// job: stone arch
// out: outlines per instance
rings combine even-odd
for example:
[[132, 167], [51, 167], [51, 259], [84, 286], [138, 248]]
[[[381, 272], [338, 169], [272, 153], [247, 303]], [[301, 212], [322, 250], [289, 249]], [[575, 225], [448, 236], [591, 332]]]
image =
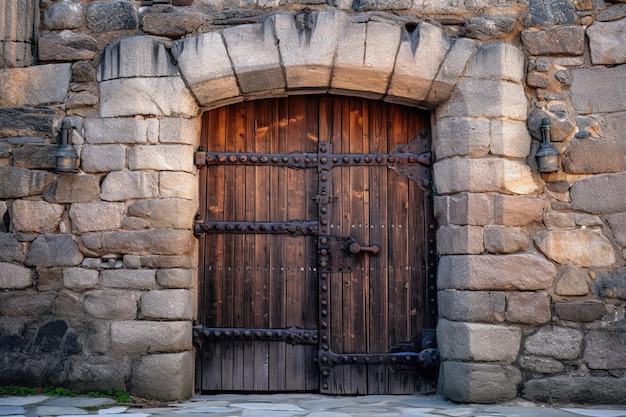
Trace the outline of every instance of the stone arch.
[[[449, 255], [440, 265], [441, 290], [452, 289], [458, 295], [478, 289], [509, 290], [542, 259], [532, 254], [483, 255], [482, 230], [473, 218], [479, 210], [485, 210], [486, 224], [508, 225], [497, 218], [496, 205], [524, 205], [539, 200], [523, 197], [540, 191], [540, 181], [525, 162], [532, 142], [525, 125], [529, 106], [522, 83], [525, 60], [523, 53], [514, 46], [501, 42], [482, 44], [470, 39], [449, 37], [441, 27], [421, 21], [411, 33], [400, 23], [370, 20], [366, 22], [352, 21], [349, 14], [331, 10], [310, 13], [300, 20], [287, 13], [272, 14], [262, 23], [236, 26], [175, 41], [146, 36], [126, 38], [105, 49], [98, 71], [101, 118], [136, 117], [157, 120], [147, 124], [148, 128], [168, 129], [167, 145], [133, 145], [134, 169], [181, 171], [189, 178], [194, 171], [192, 152], [199, 135], [197, 129], [200, 111], [240, 101], [291, 94], [322, 93], [352, 95], [421, 107], [433, 111], [434, 182], [437, 194], [436, 213], [441, 227], [438, 236], [440, 255]], [[515, 398], [521, 375], [512, 365], [520, 342], [509, 343], [508, 327], [444, 321], [440, 326], [439, 340], [443, 361], [441, 394], [458, 401], [492, 402]], [[473, 352], [474, 340], [490, 340], [494, 355], [477, 358]], [[493, 277], [494, 282], [487, 282], [496, 271], [489, 266], [495, 263], [509, 266], [506, 277]], [[542, 289], [544, 284], [538, 279], [524, 289]], [[504, 381], [498, 390], [490, 390], [493, 380]], [[181, 159], [181, 150], [187, 159], [171, 165], [172, 158]], [[461, 353], [453, 346], [465, 346]]]

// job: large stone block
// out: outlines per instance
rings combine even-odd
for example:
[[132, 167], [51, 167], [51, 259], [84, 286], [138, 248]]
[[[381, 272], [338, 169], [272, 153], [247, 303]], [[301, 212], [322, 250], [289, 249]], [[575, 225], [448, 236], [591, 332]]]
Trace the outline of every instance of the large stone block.
[[25, 42], [16, 42], [0, 40], [0, 68], [18, 68], [31, 66], [33, 64], [34, 60], [32, 44]]
[[135, 356], [156, 353], [164, 353], [186, 351], [191, 350], [192, 344], [191, 323], [187, 321], [181, 322], [128, 321], [116, 321], [111, 324], [111, 337], [113, 354], [123, 357]]
[[56, 119], [56, 115], [53, 109], [45, 107], [26, 107], [14, 107], [0, 108], [0, 136], [42, 136], [52, 138], [56, 133], [55, 125]]
[[56, 160], [55, 155], [58, 145], [54, 144], [25, 144], [20, 147], [12, 150], [11, 157], [11, 162], [14, 167], [21, 167], [33, 169], [51, 170], [55, 168], [56, 164]]
[[23, 266], [5, 262], [0, 262], [0, 290], [12, 290], [28, 288], [33, 285], [32, 274], [32, 270]]
[[553, 403], [602, 404], [626, 404], [626, 378], [609, 376], [604, 377], [590, 376], [576, 376], [564, 375], [549, 378], [537, 379], [533, 379], [524, 383], [522, 393], [522, 397], [531, 401]]
[[440, 373], [440, 380], [438, 392], [444, 397], [456, 402], [473, 403], [494, 403], [508, 401], [516, 398], [519, 384], [523, 381], [520, 371], [512, 366], [504, 366], [496, 364], [485, 364], [444, 361]]
[[24, 68], [0, 70], [0, 107], [14, 107], [27, 105], [31, 106], [35, 106], [63, 101], [68, 92], [71, 75], [71, 64], [52, 64], [50, 65], [43, 65]]
[[82, 292], [88, 290], [94, 289], [100, 285], [98, 270], [95, 270], [78, 267], [72, 267], [63, 269], [63, 286], [77, 292]]
[[438, 292], [439, 316], [453, 321], [472, 322], [500, 323], [504, 321], [504, 317], [506, 304], [505, 292], [485, 291], [467, 291], [446, 290]]
[[623, 353], [626, 346], [626, 334], [621, 330], [612, 331], [602, 330], [592, 330], [585, 336], [585, 346], [583, 359], [591, 369], [603, 369], [607, 370], [618, 369], [626, 369], [626, 357]]
[[115, 269], [113, 270], [105, 270], [101, 271], [101, 283], [104, 288], [135, 289], [140, 290], [147, 290], [156, 288], [156, 271], [148, 269]]
[[82, 242], [85, 247], [101, 255], [112, 253], [133, 254], [146, 255], [150, 254], [157, 255], [186, 255], [191, 253], [195, 248], [195, 242], [191, 231], [183, 230], [159, 229], [146, 230], [107, 232], [86, 234], [82, 235]]
[[426, 101], [428, 94], [437, 75], [441, 64], [450, 48], [451, 40], [441, 28], [426, 22], [421, 22], [413, 33], [404, 32], [399, 47], [388, 90], [389, 95], [406, 98], [422, 102]]
[[[221, 34], [217, 32], [210, 32], [187, 38], [173, 43], [172, 48], [172, 54], [178, 63], [178, 67], [189, 87], [201, 106], [206, 106], [212, 103], [239, 96], [240, 92], [232, 65]], [[202, 62], [211, 62], [211, 65], [203, 65]]]
[[494, 206], [493, 197], [487, 194], [475, 193], [461, 193], [449, 197], [449, 219], [450, 223], [460, 225], [488, 225], [494, 223]]
[[145, 115], [181, 117], [192, 117], [198, 114], [198, 106], [194, 98], [180, 77], [146, 77], [144, 78], [129, 78], [104, 81], [100, 82], [100, 115], [105, 118], [110, 117]]
[[89, 175], [76, 174], [72, 175], [67, 175], [59, 176], [52, 186], [43, 192], [43, 198], [48, 202], [61, 204], [66, 203], [81, 203], [94, 201], [98, 198], [100, 191], [100, 176], [94, 175]]
[[157, 271], [156, 276], [157, 282], [162, 288], [177, 289], [189, 289], [193, 287], [194, 274], [192, 270], [180, 268], [173, 268], [169, 269], [161, 269]]
[[118, 42], [109, 46], [104, 50], [98, 69], [98, 81], [103, 81], [121, 78], [144, 77], [172, 77], [180, 75], [178, 69], [173, 63], [170, 55], [161, 39], [145, 36], [136, 36], [122, 39]]
[[143, 357], [134, 364], [132, 372], [131, 385], [131, 392], [135, 395], [147, 398], [156, 398], [164, 400], [180, 400], [188, 398], [193, 394], [193, 356], [190, 351], [179, 353], [172, 353], [148, 355]]
[[65, 266], [75, 266], [81, 263], [83, 258], [78, 246], [71, 235], [67, 234], [39, 234], [31, 243], [26, 253], [25, 264], [40, 267]]
[[102, 184], [102, 189], [101, 198], [106, 201], [122, 201], [139, 198], [153, 198], [158, 196], [158, 173], [154, 172], [142, 172], [116, 171], [107, 175]]
[[242, 93], [246, 94], [267, 91], [280, 91], [285, 89], [285, 78], [280, 59], [277, 42], [272, 26], [269, 21], [261, 24], [242, 25], [225, 29], [222, 34], [235, 73]]
[[190, 291], [182, 289], [170, 289], [166, 290], [157, 290], [149, 291], [141, 296], [140, 318], [146, 319], [167, 320], [191, 320], [193, 317], [193, 305]]
[[45, 292], [31, 291], [25, 291], [13, 292], [0, 292], [0, 315], [7, 317], [37, 317], [51, 314], [54, 300], [57, 294], [52, 291]]
[[587, 295], [590, 291], [586, 280], [591, 280], [588, 272], [582, 268], [572, 265], [563, 265], [559, 270], [559, 274], [556, 287], [556, 294], [563, 296], [578, 296]]
[[611, 228], [613, 235], [616, 240], [622, 247], [626, 247], [626, 213], [618, 213], [607, 216], [607, 219]]
[[498, 79], [521, 83], [525, 73], [525, 57], [522, 51], [512, 45], [502, 42], [495, 42], [480, 46], [475, 53], [465, 74], [466, 77], [482, 79]]
[[0, 22], [0, 39], [9, 41], [26, 42], [32, 43], [34, 39], [34, 29], [38, 11], [38, 0], [22, 0], [17, 2], [8, 0], [0, 3], [0, 16], [2, 19]]
[[87, 7], [86, 22], [88, 28], [94, 32], [107, 32], [111, 31], [135, 29], [137, 26], [137, 17], [135, 7], [131, 2], [123, 1], [117, 1], [113, 2], [90, 2]]
[[57, 33], [45, 33], [41, 35], [38, 41], [38, 52], [40, 61], [66, 61], [89, 60], [93, 59], [97, 54], [100, 48], [97, 40], [93, 37], [83, 33], [67, 30]]
[[517, 327], [475, 323], [455, 322], [444, 319], [439, 321], [437, 328], [437, 338], [441, 356], [443, 360], [456, 360], [486, 362], [501, 362], [509, 364], [517, 360], [517, 355], [520, 348], [521, 338], [521, 329]]
[[436, 122], [437, 126], [436, 132], [437, 137], [434, 143], [434, 152], [437, 160], [455, 156], [461, 156], [478, 157], [485, 156], [489, 153], [490, 139], [489, 133], [490, 125], [489, 119], [462, 117], [447, 117], [445, 118], [438, 118]]
[[494, 211], [495, 223], [499, 225], [510, 226], [525, 226], [534, 222], [541, 222], [543, 215], [543, 211], [546, 205], [545, 201], [539, 198], [533, 197], [502, 195], [494, 195]]
[[530, 169], [524, 161], [509, 160], [501, 158], [487, 158], [473, 159], [456, 157], [439, 161], [434, 164], [434, 181], [436, 190], [442, 194], [449, 194], [463, 192], [492, 192], [518, 194], [530, 194], [539, 190], [539, 185]]
[[622, 65], [611, 68], [600, 67], [586, 68], [577, 68], [569, 70], [572, 76], [571, 93], [572, 104], [575, 111], [582, 114], [616, 112], [622, 111], [626, 110], [626, 65]]
[[23, 263], [25, 259], [26, 244], [17, 240], [14, 234], [5, 232], [0, 234], [0, 261], [6, 262], [10, 262]]
[[613, 65], [626, 63], [626, 51], [621, 47], [626, 41], [626, 19], [616, 20], [617, 21], [602, 22], [596, 21], [588, 27], [586, 32], [589, 39], [589, 43], [591, 59], [594, 65]]
[[568, 301], [564, 302], [558, 302], [554, 304], [554, 309], [557, 316], [562, 320], [584, 323], [592, 322], [600, 319], [607, 314], [607, 310], [604, 304], [605, 303], [593, 301]]
[[48, 172], [31, 170], [24, 168], [7, 166], [5, 167], [0, 167], [0, 198], [5, 199], [26, 197], [30, 195], [35, 195], [40, 194], [53, 183], [57, 176]]
[[72, 231], [79, 233], [120, 229], [122, 226], [122, 222], [124, 214], [124, 203], [92, 202], [94, 203], [76, 203], [71, 206], [69, 213], [70, 218], [72, 222]]
[[192, 174], [181, 172], [161, 172], [159, 175], [159, 192], [162, 198], [177, 198], [193, 200], [197, 200], [198, 196], [198, 177]]
[[595, 214], [605, 214], [621, 212], [626, 212], [626, 194], [622, 192], [626, 184], [626, 173], [617, 173], [615, 174], [604, 174], [583, 178], [573, 183], [570, 190], [572, 208], [583, 211]]
[[104, 319], [131, 320], [135, 319], [137, 315], [137, 307], [140, 296], [140, 292], [126, 290], [112, 289], [104, 289], [102, 290], [94, 290], [86, 292], [84, 296], [84, 303], [85, 311], [90, 315], [97, 318]]
[[303, 28], [298, 27], [293, 15], [286, 13], [280, 13], [271, 18], [277, 39], [280, 53], [285, 72], [288, 89], [313, 88], [325, 89], [329, 87], [332, 64], [338, 41], [338, 34], [343, 26], [349, 23], [343, 13], [329, 10], [308, 14]]
[[85, 172], [105, 172], [121, 170], [125, 168], [126, 164], [126, 146], [119, 144], [112, 144], [110, 145], [84, 145], [81, 150], [81, 169]]
[[131, 360], [128, 358], [121, 359], [117, 358], [113, 359], [108, 356], [90, 355], [86, 357], [81, 355], [76, 355], [69, 360], [67, 383], [69, 388], [84, 391], [93, 390], [91, 391], [126, 390], [126, 381], [130, 380], [131, 370]]
[[490, 154], [513, 158], [526, 158], [530, 152], [532, 139], [526, 127], [525, 123], [498, 119], [492, 119], [490, 127]]
[[581, 352], [583, 338], [583, 334], [580, 330], [557, 327], [546, 327], [527, 337], [524, 346], [524, 351], [530, 354], [549, 357], [560, 360], [572, 360], [577, 358]]
[[176, 118], [164, 118], [159, 120], [159, 143], [177, 143], [197, 146], [199, 140], [201, 123], [199, 118], [194, 119]]
[[583, 54], [585, 46], [585, 33], [583, 28], [579, 26], [557, 26], [540, 30], [532, 30], [530, 29], [522, 31], [521, 36], [522, 43], [528, 50], [531, 55], [562, 55], [577, 56]]
[[602, 297], [616, 298], [626, 300], [626, 268], [619, 268], [612, 271], [598, 273], [592, 286], [592, 290], [595, 295]]
[[[158, 12], [144, 14], [141, 21], [143, 31], [150, 34], [175, 38], [182, 37], [189, 33], [194, 33], [207, 19], [206, 15], [199, 12], [195, 12], [182, 8], [174, 8], [170, 9], [162, 9]], [[189, 2], [181, 4], [184, 5], [189, 5]], [[181, 5], [175, 2], [172, 5]]]
[[572, 264], [584, 267], [606, 267], [612, 265], [616, 260], [613, 248], [608, 239], [604, 236], [600, 230], [592, 229], [578, 229], [574, 230], [563, 230], [541, 231], [535, 235], [535, 242], [541, 251], [549, 258], [561, 264]]
[[447, 226], [440, 226], [438, 230], [436, 239], [437, 243], [437, 250], [440, 255], [461, 254], [478, 254], [482, 253], [484, 249], [483, 244], [483, 231], [482, 227], [476, 226], [458, 226], [451, 225]]
[[551, 305], [550, 298], [547, 293], [539, 291], [540, 292], [514, 292], [508, 293], [506, 297], [507, 301], [506, 320], [511, 323], [530, 324], [542, 324], [551, 321]]
[[528, 234], [524, 229], [515, 227], [491, 226], [483, 228], [484, 246], [487, 251], [491, 253], [512, 253], [525, 251], [529, 248], [530, 238]]
[[501, 80], [494, 80], [482, 78], [461, 78], [452, 94], [450, 99], [437, 108], [436, 112], [437, 118], [448, 117], [466, 117], [508, 118], [518, 121], [525, 121], [527, 117], [528, 102], [522, 84]]
[[19, 232], [44, 233], [49, 233], [55, 231], [58, 227], [62, 216], [65, 210], [64, 206], [57, 204], [52, 204], [44, 201], [22, 200], [15, 200], [11, 208], [13, 226], [15, 230]]
[[142, 200], [131, 203], [128, 207], [128, 216], [138, 217], [147, 220], [150, 226], [154, 228], [166, 228], [191, 229], [193, 225], [194, 217], [197, 211], [197, 205], [194, 201], [179, 199], [155, 199], [153, 200]]
[[331, 89], [343, 91], [347, 90], [366, 94], [370, 93], [374, 97], [381, 95], [387, 91], [389, 78], [393, 72], [397, 48], [400, 42], [401, 34], [401, 28], [398, 26], [380, 22], [371, 21], [366, 24], [344, 24], [340, 37], [341, 41], [338, 45], [332, 71]]
[[112, 119], [94, 118], [87, 118], [84, 123], [85, 131], [85, 139], [87, 143], [95, 144], [116, 143], [147, 143], [148, 124], [146, 120], [138, 117], [132, 118], [116, 118]]
[[76, 29], [82, 25], [83, 5], [81, 4], [68, 1], [69, 2], [64, 2], [52, 4], [45, 12], [43, 16], [43, 22], [46, 27], [51, 30]]
[[130, 148], [128, 154], [128, 162], [130, 170], [148, 170], [193, 172], [194, 166], [193, 162], [195, 149], [189, 145], [166, 144], [168, 145], [140, 145]]
[[429, 92], [426, 101], [428, 103], [434, 105], [442, 103], [448, 100], [459, 79], [466, 69], [467, 63], [473, 55], [478, 47], [478, 43], [472, 40], [465, 38], [455, 38], [441, 65]]
[[438, 285], [439, 289], [482, 290], [519, 290], [526, 291], [547, 289], [551, 286], [556, 275], [556, 269], [554, 265], [541, 256], [533, 254], [513, 254], [509, 255], [456, 255], [444, 256], [440, 258], [438, 276], [439, 280]]
[[621, 140], [609, 139], [591, 139], [573, 139], [565, 152], [562, 161], [562, 165], [564, 172], [572, 174], [590, 174], [620, 172], [626, 171], [626, 148]]

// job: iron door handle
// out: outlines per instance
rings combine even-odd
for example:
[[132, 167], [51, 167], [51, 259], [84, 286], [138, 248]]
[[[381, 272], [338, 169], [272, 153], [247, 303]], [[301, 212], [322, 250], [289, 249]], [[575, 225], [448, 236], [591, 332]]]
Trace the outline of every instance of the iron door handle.
[[362, 252], [366, 252], [372, 255], [373, 256], [377, 256], [380, 252], [381, 248], [380, 246], [376, 244], [369, 246], [362, 246], [355, 242], [355, 243], [350, 244], [349, 249], [352, 254], [357, 254]]

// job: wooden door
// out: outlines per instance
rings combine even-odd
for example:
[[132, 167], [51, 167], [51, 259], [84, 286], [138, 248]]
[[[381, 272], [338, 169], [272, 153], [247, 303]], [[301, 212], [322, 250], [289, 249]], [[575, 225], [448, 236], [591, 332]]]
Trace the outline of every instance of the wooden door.
[[432, 347], [432, 339], [422, 343], [435, 327], [436, 315], [434, 273], [434, 261], [426, 255], [434, 255], [433, 226], [428, 192], [430, 139], [427, 128], [427, 113], [396, 105], [357, 98], [296, 96], [287, 98], [245, 102], [206, 112], [203, 118], [202, 147], [195, 161], [201, 166], [200, 215], [196, 229], [200, 237], [200, 274], [199, 323], [195, 331], [198, 348], [197, 389], [204, 391], [315, 391], [338, 394], [409, 393], [430, 391], [433, 373], [418, 369], [424, 358], [417, 355], [425, 347]]

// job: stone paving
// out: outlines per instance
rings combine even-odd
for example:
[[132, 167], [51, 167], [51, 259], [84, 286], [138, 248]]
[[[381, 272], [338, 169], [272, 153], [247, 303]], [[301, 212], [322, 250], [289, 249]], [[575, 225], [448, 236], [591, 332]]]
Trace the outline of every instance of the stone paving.
[[160, 408], [136, 408], [116, 405], [114, 400], [107, 398], [69, 397], [50, 397], [43, 395], [20, 397], [0, 397], [0, 417], [84, 417], [88, 415], [98, 415], [102, 417], [284, 417], [358, 417], [367, 416], [390, 417], [432, 417], [436, 416], [465, 417], [626, 417], [626, 405], [620, 408], [608, 405], [599, 407], [567, 406], [558, 407], [531, 403], [520, 400], [500, 405], [458, 404], [447, 401], [438, 396], [382, 396], [336, 397], [317, 394], [292, 394], [250, 395], [221, 394], [217, 395], [198, 395], [187, 401], [168, 404]]

